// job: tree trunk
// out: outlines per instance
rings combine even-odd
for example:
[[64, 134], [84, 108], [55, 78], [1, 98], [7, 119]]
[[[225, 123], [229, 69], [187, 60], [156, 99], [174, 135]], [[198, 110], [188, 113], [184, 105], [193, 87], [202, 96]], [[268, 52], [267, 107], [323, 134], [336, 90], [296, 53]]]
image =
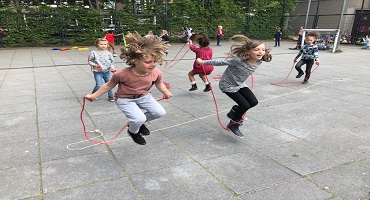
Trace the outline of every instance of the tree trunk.
[[99, 10], [100, 10], [100, 4], [99, 0], [96, 0], [96, 9]]

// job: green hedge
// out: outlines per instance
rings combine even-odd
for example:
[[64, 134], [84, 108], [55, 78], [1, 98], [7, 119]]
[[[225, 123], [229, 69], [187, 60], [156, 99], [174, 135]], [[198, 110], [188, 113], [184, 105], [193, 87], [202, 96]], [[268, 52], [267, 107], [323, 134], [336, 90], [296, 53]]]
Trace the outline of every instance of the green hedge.
[[[216, 38], [217, 26], [222, 25], [225, 38], [229, 37], [236, 34], [243, 34], [256, 39], [269, 39], [273, 38], [273, 34], [280, 21], [280, 16], [274, 16], [273, 13], [280, 12], [277, 7], [270, 6], [267, 10], [257, 11], [248, 19], [247, 14], [236, 4], [229, 4], [227, 0], [218, 0], [218, 4], [208, 8], [195, 3], [191, 0], [185, 0], [181, 1], [176, 1], [168, 6], [165, 13], [164, 7], [155, 8], [156, 12], [148, 11], [141, 13], [132, 14], [129, 7], [121, 10], [105, 10], [103, 15], [101, 11], [92, 9], [85, 9], [81, 7], [73, 7], [51, 8], [46, 6], [42, 6], [37, 9], [30, 9], [25, 13], [17, 13], [8, 9], [0, 11], [0, 18], [5, 20], [0, 20], [0, 28], [8, 30], [8, 36], [2, 37], [2, 47], [9, 47], [38, 46], [61, 46], [66, 45], [70, 46], [93, 45], [96, 38], [103, 37], [106, 32], [105, 30], [112, 23], [116, 33], [120, 33], [130, 31], [136, 31], [144, 35], [150, 30], [157, 34], [163, 29], [167, 29], [174, 39], [181, 33], [182, 27], [191, 27], [197, 34], [202, 33], [207, 34], [212, 38]], [[119, 36], [116, 41], [118, 43], [122, 42]]]

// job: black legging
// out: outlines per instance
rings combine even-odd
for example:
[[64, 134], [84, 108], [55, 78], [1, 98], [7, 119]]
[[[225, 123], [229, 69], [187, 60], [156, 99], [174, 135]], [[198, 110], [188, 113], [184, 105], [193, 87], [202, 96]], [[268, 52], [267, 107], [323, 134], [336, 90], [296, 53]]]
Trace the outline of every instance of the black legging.
[[301, 69], [302, 65], [306, 64], [306, 68], [305, 73], [306, 73], [305, 78], [304, 80], [308, 80], [310, 77], [312, 67], [314, 63], [314, 59], [306, 60], [301, 59], [296, 65], [295, 67], [296, 69], [299, 73], [299, 74], [303, 74], [303, 70]]
[[238, 91], [234, 93], [231, 93], [225, 92], [225, 94], [235, 101], [238, 105], [238, 107], [235, 111], [235, 114], [232, 120], [237, 122], [241, 120], [245, 112], [249, 109], [257, 105], [258, 103], [258, 101], [253, 93], [248, 87], [243, 87], [245, 88], [242, 88]]

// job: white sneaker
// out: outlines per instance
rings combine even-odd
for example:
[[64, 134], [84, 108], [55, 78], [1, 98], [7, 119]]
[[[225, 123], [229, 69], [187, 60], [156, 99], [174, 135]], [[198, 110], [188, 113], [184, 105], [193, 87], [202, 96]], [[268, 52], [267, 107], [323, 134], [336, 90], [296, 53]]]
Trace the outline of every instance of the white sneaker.
[[117, 54], [113, 54], [113, 57], [117, 57]]

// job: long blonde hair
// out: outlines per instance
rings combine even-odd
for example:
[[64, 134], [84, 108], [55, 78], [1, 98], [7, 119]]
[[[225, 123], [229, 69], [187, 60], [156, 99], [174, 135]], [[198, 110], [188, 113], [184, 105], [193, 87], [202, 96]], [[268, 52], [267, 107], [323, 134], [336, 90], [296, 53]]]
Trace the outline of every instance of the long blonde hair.
[[120, 58], [122, 59], [126, 59], [126, 63], [130, 66], [134, 67], [135, 65], [134, 63], [139, 60], [146, 57], [151, 56], [161, 65], [163, 63], [163, 59], [162, 56], [165, 55], [166, 50], [169, 45], [165, 44], [159, 39], [158, 38], [150, 39], [147, 38], [142, 36], [136, 32], [134, 33], [130, 33], [125, 36], [125, 39], [127, 44], [126, 48], [121, 48], [121, 53]]
[[[250, 57], [248, 53], [251, 49], [255, 48], [260, 45], [263, 44], [261, 41], [256, 40], [252, 40], [247, 37], [243, 35], [235, 35], [230, 38], [230, 39], [233, 43], [230, 49], [229, 57], [237, 56], [242, 58], [246, 61], [250, 59]], [[269, 62], [272, 60], [272, 56], [270, 53], [271, 49], [265, 49], [265, 54], [262, 58], [263, 61]], [[238, 44], [237, 42], [238, 40]]]

